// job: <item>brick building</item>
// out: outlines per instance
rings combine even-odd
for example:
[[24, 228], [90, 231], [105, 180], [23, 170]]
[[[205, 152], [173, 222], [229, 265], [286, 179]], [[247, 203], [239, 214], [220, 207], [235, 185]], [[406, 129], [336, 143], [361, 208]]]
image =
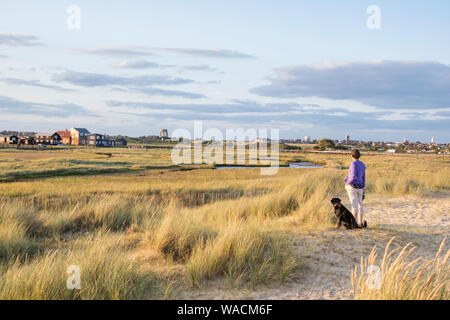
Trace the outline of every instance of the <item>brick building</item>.
[[61, 143], [70, 145], [71, 143], [72, 145], [72, 139], [71, 132], [69, 130], [65, 129], [64, 131], [57, 131], [61, 138]]
[[56, 132], [39, 132], [34, 135], [34, 137], [35, 143], [38, 144], [55, 145], [60, 143], [61, 141], [61, 136]]
[[74, 145], [87, 145], [87, 135], [91, 134], [90, 133], [87, 129], [83, 128], [73, 128], [70, 130], [71, 136], [71, 144]]

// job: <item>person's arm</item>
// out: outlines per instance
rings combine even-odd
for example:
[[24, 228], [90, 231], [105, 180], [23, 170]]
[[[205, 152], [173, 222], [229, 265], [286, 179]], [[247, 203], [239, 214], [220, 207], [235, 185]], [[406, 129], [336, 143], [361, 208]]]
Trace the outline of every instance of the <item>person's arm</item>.
[[362, 178], [362, 182], [365, 189], [366, 182], [365, 175], [365, 168], [364, 168]]
[[350, 166], [348, 171], [348, 175], [345, 180], [345, 181], [347, 184], [351, 184], [355, 178], [355, 165], [353, 161]]
[[365, 176], [365, 172], [366, 168], [364, 167], [362, 178], [363, 184], [363, 194], [362, 199], [365, 200], [365, 188], [366, 184], [365, 183], [366, 181]]

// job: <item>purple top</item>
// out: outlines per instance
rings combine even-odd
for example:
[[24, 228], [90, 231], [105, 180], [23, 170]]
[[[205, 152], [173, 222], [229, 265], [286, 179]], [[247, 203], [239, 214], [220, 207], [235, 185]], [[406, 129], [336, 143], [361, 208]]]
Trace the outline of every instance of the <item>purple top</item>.
[[366, 167], [363, 162], [362, 162], [358, 160], [352, 162], [350, 166], [348, 171], [348, 175], [345, 179], [346, 184], [362, 184], [364, 188], [365, 186], [365, 171]]

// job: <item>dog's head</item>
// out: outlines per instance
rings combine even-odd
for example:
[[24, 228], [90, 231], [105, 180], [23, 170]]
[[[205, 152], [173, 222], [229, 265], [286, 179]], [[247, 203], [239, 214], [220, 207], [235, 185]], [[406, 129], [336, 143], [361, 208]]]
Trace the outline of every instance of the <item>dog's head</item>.
[[335, 207], [341, 203], [341, 199], [337, 198], [332, 198], [330, 201]]

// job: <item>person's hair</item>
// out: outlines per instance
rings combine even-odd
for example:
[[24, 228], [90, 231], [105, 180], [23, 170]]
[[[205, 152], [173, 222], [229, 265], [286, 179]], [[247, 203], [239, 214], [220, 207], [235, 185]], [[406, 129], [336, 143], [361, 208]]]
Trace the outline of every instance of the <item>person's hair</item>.
[[359, 150], [357, 149], [353, 149], [351, 154], [353, 158], [358, 159], [359, 159], [361, 155]]

